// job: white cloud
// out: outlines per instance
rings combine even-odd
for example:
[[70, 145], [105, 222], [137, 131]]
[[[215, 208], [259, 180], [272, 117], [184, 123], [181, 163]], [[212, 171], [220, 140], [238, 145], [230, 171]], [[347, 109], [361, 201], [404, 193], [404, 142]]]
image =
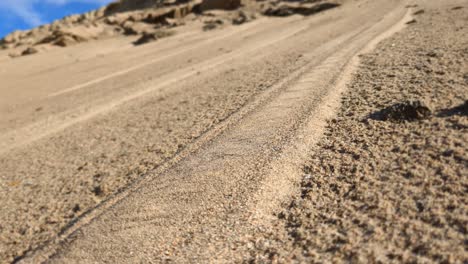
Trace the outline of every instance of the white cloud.
[[36, 4], [46, 5], [48, 4], [62, 6], [71, 3], [93, 3], [101, 5], [107, 4], [113, 0], [0, 0], [0, 12], [8, 12], [8, 14], [14, 15], [22, 19], [26, 23], [31, 26], [36, 26], [40, 25], [44, 23], [43, 19], [41, 15], [35, 8]]

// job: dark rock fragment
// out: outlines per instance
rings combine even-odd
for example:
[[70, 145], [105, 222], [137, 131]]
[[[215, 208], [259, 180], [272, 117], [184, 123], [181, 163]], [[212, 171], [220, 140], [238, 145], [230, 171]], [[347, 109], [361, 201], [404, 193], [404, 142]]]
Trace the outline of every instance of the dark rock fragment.
[[244, 13], [246, 12], [240, 11], [238, 12], [238, 16], [232, 20], [232, 22], [234, 25], [238, 25], [243, 24], [250, 21], [252, 18], [246, 15], [248, 14]]
[[31, 55], [39, 52], [36, 48], [32, 47], [30, 47], [26, 49], [21, 53], [22, 56]]
[[140, 45], [155, 41], [159, 38], [153, 33], [143, 33], [142, 36], [133, 43], [135, 45]]
[[283, 17], [290, 16], [295, 14], [294, 9], [288, 6], [281, 6], [277, 7], [272, 7], [267, 9], [264, 13], [264, 15], [270, 16], [274, 16]]
[[375, 119], [386, 121], [393, 121], [397, 122], [408, 121], [413, 121], [425, 119], [431, 116], [432, 112], [430, 108], [423, 102], [418, 100], [410, 100], [404, 102], [395, 104], [388, 107], [376, 113], [372, 117]]
[[203, 25], [203, 30], [206, 31], [212, 30], [216, 28], [224, 23], [222, 20], [218, 19], [214, 20], [206, 21], [204, 27]]
[[239, 8], [241, 5], [241, 0], [205, 0], [201, 2], [200, 8], [203, 12], [204, 11], [216, 9], [223, 10], [233, 10]]
[[434, 58], [438, 56], [438, 54], [436, 52], [432, 51], [428, 53], [427, 52], [427, 56]]
[[75, 204], [75, 205], [72, 210], [75, 214], [76, 213], [80, 211], [81, 209], [79, 204]]
[[173, 31], [157, 30], [159, 31], [153, 32], [144, 32], [141, 37], [134, 42], [132, 43], [135, 45], [140, 45], [155, 41], [162, 38], [170, 36], [174, 34]]
[[92, 193], [97, 196], [101, 196], [103, 194], [103, 190], [102, 190], [101, 186], [98, 185], [96, 186], [92, 189]]
[[309, 16], [326, 10], [340, 6], [340, 4], [334, 3], [330, 3], [324, 2], [326, 3], [322, 3], [311, 5], [301, 5], [297, 6], [289, 5], [281, 5], [268, 8], [264, 11], [264, 15], [269, 16], [273, 16], [284, 17], [293, 15], [297, 14], [305, 16]]

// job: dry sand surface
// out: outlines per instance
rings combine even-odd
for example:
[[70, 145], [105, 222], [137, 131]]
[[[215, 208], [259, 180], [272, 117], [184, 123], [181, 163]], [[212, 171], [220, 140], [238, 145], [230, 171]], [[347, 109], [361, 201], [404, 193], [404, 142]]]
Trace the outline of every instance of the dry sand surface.
[[[252, 251], [253, 259], [269, 261], [275, 259], [281, 262], [328, 262], [389, 263], [466, 263], [468, 257], [466, 250], [468, 215], [467, 187], [468, 181], [468, 77], [468, 15], [466, 2], [460, 1], [421, 1], [415, 11], [415, 22], [402, 32], [380, 44], [375, 51], [361, 57], [362, 65], [350, 84], [337, 117], [329, 121], [324, 137], [316, 147], [310, 161], [304, 165], [304, 177], [300, 186], [301, 190], [278, 215], [277, 230], [257, 241]], [[382, 120], [384, 111], [393, 105], [404, 103], [410, 100], [419, 100], [430, 108], [431, 116], [417, 120]], [[396, 112], [395, 116], [404, 119], [412, 116], [411, 111]]]
[[[285, 5], [247, 6], [241, 10], [221, 11], [194, 15], [176, 26], [169, 17], [171, 32], [161, 39], [154, 31], [93, 37], [65, 48], [39, 46], [40, 53], [7, 59], [10, 50], [0, 51], [0, 254], [0, 263], [21, 262], [85, 263], [220, 262], [432, 262], [462, 263], [466, 261], [467, 189], [467, 117], [468, 53], [467, 2], [462, 0], [438, 1], [351, 1], [330, 1], [342, 4], [324, 8], [315, 3], [303, 5], [293, 1]], [[122, 15], [103, 16], [102, 10], [91, 19], [103, 27], [122, 28], [125, 22], [114, 24]], [[132, 22], [147, 23], [156, 11], [136, 11], [132, 8]], [[371, 53], [359, 56], [361, 67], [356, 68], [357, 56], [395, 32]], [[68, 40], [70, 34], [53, 35]], [[72, 22], [74, 29], [83, 21], [79, 20]], [[339, 101], [345, 90], [341, 108]]]

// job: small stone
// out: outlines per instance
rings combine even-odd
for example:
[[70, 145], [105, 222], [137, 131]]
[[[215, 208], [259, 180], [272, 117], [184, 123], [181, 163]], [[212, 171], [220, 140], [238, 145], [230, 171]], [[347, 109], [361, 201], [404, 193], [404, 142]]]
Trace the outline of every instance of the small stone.
[[395, 104], [384, 109], [375, 115], [380, 119], [386, 121], [395, 121], [399, 122], [404, 121], [412, 121], [425, 119], [431, 116], [432, 112], [430, 108], [423, 102], [418, 100], [411, 100], [404, 102]]
[[438, 54], [436, 52], [432, 51], [430, 52], [429, 53], [428, 51], [427, 56], [434, 58], [438, 56]]
[[143, 33], [143, 34], [139, 39], [134, 42], [134, 45], [140, 45], [155, 41], [158, 39], [156, 35], [153, 33]]
[[92, 191], [96, 196], [99, 196], [103, 194], [103, 190], [102, 190], [101, 186], [95, 186]]
[[39, 52], [36, 48], [30, 47], [28, 48], [21, 53], [22, 56], [34, 54]]
[[75, 214], [76, 213], [81, 210], [80, 205], [79, 204], [75, 204], [75, 205], [72, 210]]
[[294, 15], [295, 13], [293, 9], [287, 6], [281, 6], [277, 7], [272, 7], [268, 9], [264, 12], [264, 15], [269, 16], [275, 16], [284, 17]]
[[222, 20], [218, 19], [214, 20], [206, 21], [204, 27], [203, 25], [203, 30], [205, 31], [212, 30], [216, 28], [224, 23]]
[[320, 12], [340, 6], [340, 4], [336, 3], [331, 3], [326, 2], [322, 3], [318, 3], [310, 5], [302, 5], [286, 4], [271, 6], [262, 13], [267, 16], [272, 16], [285, 17], [297, 14], [299, 15], [306, 16], [312, 15]]
[[167, 37], [172, 35], [175, 34], [171, 31], [160, 31], [162, 30], [154, 32], [148, 33], [149, 32], [144, 32], [141, 37], [134, 42], [132, 43], [135, 45], [140, 45], [155, 41], [161, 38]]
[[232, 23], [235, 25], [238, 25], [243, 24], [249, 21], [249, 19], [247, 15], [243, 11], [239, 11], [239, 12], [237, 17], [233, 19]]

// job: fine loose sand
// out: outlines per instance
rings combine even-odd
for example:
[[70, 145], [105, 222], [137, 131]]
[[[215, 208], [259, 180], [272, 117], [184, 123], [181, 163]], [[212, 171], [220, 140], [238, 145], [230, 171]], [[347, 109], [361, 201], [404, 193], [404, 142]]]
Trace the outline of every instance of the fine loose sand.
[[[196, 20], [174, 29], [175, 34], [145, 45], [134, 46], [135, 37], [116, 37], [89, 42], [12, 59], [0, 59], [0, 263], [133, 263], [330, 262], [431, 262], [466, 263], [468, 211], [466, 198], [468, 167], [467, 101], [468, 88], [468, 6], [465, 0], [373, 1], [349, 0], [339, 7], [309, 16], [294, 15], [282, 18], [260, 17], [241, 24], [219, 26], [214, 15], [212, 30]], [[225, 16], [240, 18], [238, 14], [220, 12]]]
[[[418, 1], [413, 20], [405, 30], [382, 42], [374, 52], [361, 56], [361, 65], [343, 98], [343, 104], [337, 116], [329, 122], [323, 138], [314, 150], [314, 154], [304, 166], [304, 178], [300, 185], [300, 191], [277, 217], [277, 229], [257, 241], [251, 252], [253, 260], [289, 262], [294, 261], [300, 262], [413, 263], [466, 263], [468, 257], [466, 250], [468, 215], [467, 189], [468, 185], [468, 36], [468, 7], [464, 1]], [[407, 122], [379, 121], [379, 112], [386, 107], [410, 100], [423, 100], [432, 109], [432, 115], [426, 119]]]

